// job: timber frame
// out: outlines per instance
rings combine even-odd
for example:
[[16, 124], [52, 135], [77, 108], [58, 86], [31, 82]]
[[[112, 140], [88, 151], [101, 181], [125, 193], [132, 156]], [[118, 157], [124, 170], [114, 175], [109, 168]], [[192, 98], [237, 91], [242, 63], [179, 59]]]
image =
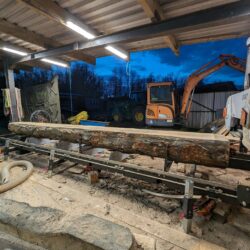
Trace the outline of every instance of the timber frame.
[[[238, 37], [250, 34], [249, 28], [250, 22], [249, 14], [250, 10], [249, 1], [245, 0], [212, 0], [204, 3], [189, 0], [185, 1], [176, 1], [172, 3], [156, 0], [123, 0], [112, 3], [105, 1], [100, 4], [95, 0], [85, 4], [82, 0], [71, 1], [63, 0], [52, 1], [48, 0], [3, 0], [0, 5], [0, 40], [10, 43], [30, 53], [28, 57], [13, 60], [13, 67], [20, 67], [29, 61], [29, 65], [45, 66], [38, 60], [49, 55], [68, 62], [74, 60], [81, 60], [95, 65], [96, 58], [111, 54], [103, 48], [107, 45], [111, 45], [128, 54], [132, 51], [169, 47], [177, 56], [181, 45], [186, 44]], [[93, 40], [88, 41], [68, 28], [66, 23], [69, 19], [87, 31], [96, 36]]]
[[167, 36], [172, 46], [176, 47], [177, 45], [172, 36], [176, 33], [187, 31], [191, 32], [201, 28], [228, 23], [238, 19], [239, 17], [245, 20], [250, 20], [250, 2], [246, 0], [241, 0], [241, 1], [202, 11], [168, 20], [150, 24], [119, 32], [108, 35], [101, 36], [89, 41], [72, 43], [68, 45], [31, 54], [27, 56], [15, 61], [14, 64], [41, 59], [45, 57], [57, 56], [75, 51], [87, 51], [91, 49], [97, 49], [113, 44], [121, 44], [130, 42], [134, 42], [142, 40], [151, 39], [155, 37], [166, 37]]
[[[165, 15], [160, 6], [159, 0], [138, 0], [144, 10], [146, 15], [151, 19], [152, 23], [154, 23], [165, 20], [166, 19]], [[168, 35], [164, 37], [164, 39], [168, 47], [178, 56], [179, 54], [179, 46], [177, 41], [173, 35]]]

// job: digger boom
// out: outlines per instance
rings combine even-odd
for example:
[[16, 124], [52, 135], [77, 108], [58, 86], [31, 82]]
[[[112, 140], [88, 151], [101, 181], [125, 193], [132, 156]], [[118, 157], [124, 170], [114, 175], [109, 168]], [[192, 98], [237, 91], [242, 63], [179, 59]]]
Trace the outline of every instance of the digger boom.
[[190, 75], [184, 88], [182, 103], [181, 108], [180, 116], [186, 119], [190, 111], [192, 103], [192, 98], [189, 97], [191, 97], [194, 90], [200, 81], [209, 75], [225, 66], [228, 66], [243, 73], [245, 72], [246, 62], [246, 61], [235, 56], [222, 54], [219, 57], [220, 62], [214, 65], [212, 61], [206, 64], [200, 68]]

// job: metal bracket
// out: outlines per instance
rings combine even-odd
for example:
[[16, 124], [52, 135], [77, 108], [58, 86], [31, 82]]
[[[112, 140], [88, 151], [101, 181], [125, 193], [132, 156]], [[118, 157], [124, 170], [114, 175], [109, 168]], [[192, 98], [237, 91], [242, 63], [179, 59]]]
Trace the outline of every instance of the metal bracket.
[[190, 176], [195, 177], [195, 175], [197, 168], [196, 164], [192, 164], [191, 167], [189, 174]]
[[238, 185], [237, 188], [237, 197], [240, 204], [244, 207], [249, 207], [250, 205], [250, 187], [249, 187], [242, 185]]

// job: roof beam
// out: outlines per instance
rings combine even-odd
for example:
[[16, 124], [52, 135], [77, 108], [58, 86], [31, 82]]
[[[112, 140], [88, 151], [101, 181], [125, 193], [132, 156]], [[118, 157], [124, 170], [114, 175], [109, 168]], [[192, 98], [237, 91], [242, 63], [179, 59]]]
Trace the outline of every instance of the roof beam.
[[30, 31], [26, 29], [15, 24], [9, 22], [4, 19], [0, 19], [0, 32], [1, 32], [5, 33], [23, 40], [36, 45], [43, 48], [48, 48], [60, 46], [63, 45], [58, 42], [40, 35], [32, 31]]
[[[47, 38], [43, 36], [32, 31], [30, 31], [25, 28], [19, 26], [15, 24], [9, 22], [4, 19], [0, 19], [0, 32], [2, 32], [18, 38], [30, 43], [36, 45], [45, 49], [54, 48], [62, 46], [63, 44], [59, 42], [49, 38]], [[75, 54], [77, 53], [68, 53], [67, 55], [77, 60], [82, 60], [92, 64], [95, 64], [95, 58], [91, 56], [81, 53]]]
[[[46, 64], [41, 61], [28, 61], [20, 65], [17, 65], [16, 69], [22, 69], [30, 71], [32, 68], [33, 67], [39, 67], [48, 70], [50, 69], [50, 65]], [[32, 53], [32, 51], [16, 45], [11, 44], [11, 43], [0, 40], [0, 47], [1, 49], [5, 47], [16, 50], [28, 53]], [[13, 58], [17, 58], [18, 57], [14, 55], [16, 54], [11, 54], [3, 50], [2, 49], [1, 54], [3, 54], [3, 58], [9, 58], [13, 60]]]
[[17, 0], [24, 3], [35, 11], [38, 12], [43, 15], [46, 16], [52, 20], [60, 23], [68, 28], [66, 24], [67, 21], [71, 21], [81, 27], [88, 32], [97, 35], [96, 31], [95, 31], [89, 27], [76, 17], [53, 1], [51, 0]]
[[[23, 70], [31, 72], [33, 68], [31, 66], [27, 66], [23, 64], [21, 65], [17, 65], [17, 67], [13, 69], [14, 71], [14, 73], [19, 73], [19, 70]], [[0, 71], [4, 71], [4, 63], [6, 60], [6, 58], [1, 58], [0, 56]]]
[[220, 24], [231, 23], [235, 20], [242, 19], [246, 19], [250, 18], [250, 2], [247, 0], [241, 0], [241, 1], [198, 12], [191, 14], [160, 22], [142, 26], [128, 30], [123, 31], [104, 36], [102, 36], [90, 41], [70, 44], [62, 47], [46, 51], [38, 52], [23, 58], [16, 62], [17, 63], [25, 61], [33, 60], [46, 57], [47, 55], [52, 56], [63, 54], [69, 51], [78, 50], [82, 50], [93, 49], [98, 47], [102, 47], [114, 43], [122, 43], [134, 41], [138, 41], [147, 39], [155, 37], [159, 37], [173, 34], [179, 32], [189, 31], [193, 31], [206, 27], [215, 26]]
[[170, 36], [165, 36], [164, 39], [167, 44], [168, 44], [169, 48], [173, 51], [176, 56], [180, 55], [179, 54], [179, 44], [175, 37], [172, 35], [168, 35]]
[[142, 7], [145, 13], [151, 20], [153, 22], [161, 21], [165, 19], [165, 16], [163, 10], [162, 10], [158, 1], [159, 0], [137, 0], [138, 2]]
[[[63, 25], [68, 29], [71, 30], [67, 25], [67, 21], [70, 21], [96, 37], [100, 35], [96, 30], [92, 29], [78, 18], [60, 6], [55, 2], [50, 0], [17, 0], [24, 3], [35, 11], [51, 19], [52, 20], [62, 24]], [[114, 46], [121, 51], [125, 52], [124, 49], [118, 47], [118, 46]], [[128, 57], [129, 59], [129, 54]]]
[[[162, 21], [166, 19], [165, 15], [162, 9], [158, 0], [137, 0], [138, 2], [142, 7], [144, 11], [148, 18], [150, 18], [152, 23], [159, 22], [157, 21]], [[179, 45], [177, 41], [174, 36], [175, 35], [169, 35], [164, 38], [164, 39], [171, 50], [178, 56], [179, 54]]]

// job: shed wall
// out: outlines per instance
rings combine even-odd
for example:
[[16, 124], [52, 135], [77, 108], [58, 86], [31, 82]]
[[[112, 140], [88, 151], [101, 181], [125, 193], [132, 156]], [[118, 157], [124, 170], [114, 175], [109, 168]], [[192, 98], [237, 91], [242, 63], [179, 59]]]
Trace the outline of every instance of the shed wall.
[[[223, 114], [223, 110], [226, 104], [227, 98], [231, 95], [235, 93], [237, 93], [237, 91], [227, 91], [223, 92], [218, 92], [204, 93], [194, 94], [193, 99], [194, 101], [192, 105], [191, 110], [189, 114], [186, 126], [190, 128], [200, 129], [200, 128], [204, 127], [207, 123], [211, 122], [216, 119], [221, 118]], [[200, 104], [198, 104], [194, 102], [198, 102]]]

